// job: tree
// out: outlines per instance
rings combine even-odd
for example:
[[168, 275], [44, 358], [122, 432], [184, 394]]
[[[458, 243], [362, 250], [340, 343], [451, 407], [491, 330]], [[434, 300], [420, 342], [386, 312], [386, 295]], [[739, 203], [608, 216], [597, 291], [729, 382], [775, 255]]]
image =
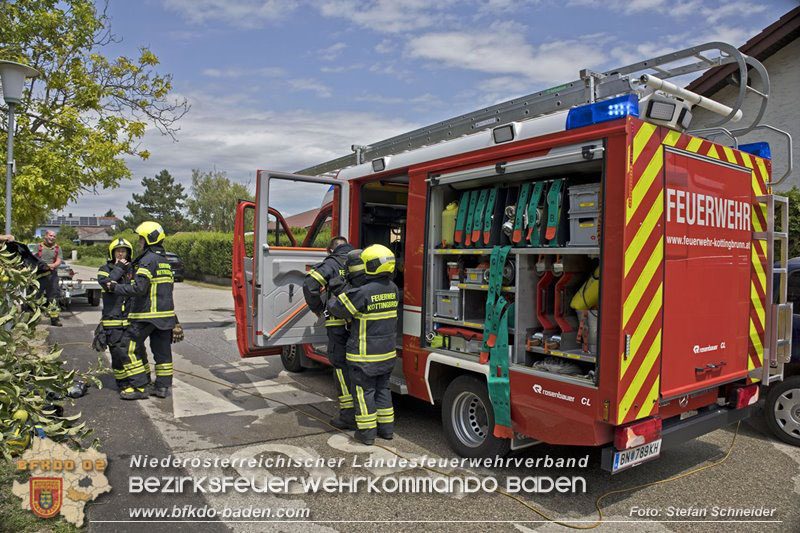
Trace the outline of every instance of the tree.
[[[117, 186], [120, 180], [132, 175], [123, 157], [132, 155], [146, 159], [150, 154], [139, 145], [149, 123], [164, 134], [175, 136], [176, 122], [190, 109], [185, 99], [170, 98], [171, 76], [157, 73], [158, 58], [148, 48], [140, 48], [138, 58], [119, 57], [110, 59], [102, 54], [104, 48], [119, 41], [109, 30], [109, 20], [104, 9], [99, 12], [93, 0], [18, 0], [14, 2], [0, 2], [0, 57], [30, 65], [40, 72], [39, 78], [27, 81], [22, 101], [17, 107], [17, 121], [15, 129], [15, 158], [17, 166], [13, 192], [14, 204], [13, 222], [16, 230], [31, 228], [41, 222], [50, 211], [61, 209], [83, 191]], [[0, 124], [0, 145], [6, 146], [7, 122]], [[7, 110], [0, 105], [0, 116], [6, 121]], [[0, 154], [1, 168], [5, 168], [5, 150]]]
[[93, 382], [100, 389], [103, 385], [97, 377], [101, 364], [100, 359], [86, 374], [67, 369], [58, 346], [41, 346], [36, 327], [45, 311], [45, 299], [35, 290], [38, 274], [34, 269], [27, 267], [16, 253], [12, 253], [5, 243], [0, 242], [0, 314], [3, 325], [0, 329], [0, 426], [0, 460], [10, 461], [11, 457], [23, 453], [30, 444], [37, 427], [44, 431], [49, 439], [80, 448], [91, 431], [79, 420], [80, 414], [67, 417], [63, 416], [64, 403], [73, 403], [66, 396], [75, 379]]
[[57, 234], [59, 240], [64, 243], [71, 243], [79, 238], [78, 231], [74, 227], [66, 225], [61, 225]]
[[108, 209], [103, 216], [106, 217], [114, 217], [116, 216], [113, 210], [112, 209]]
[[190, 216], [199, 229], [227, 232], [233, 232], [237, 202], [241, 199], [253, 200], [252, 196], [244, 185], [231, 182], [224, 172], [203, 172], [194, 168], [192, 175], [191, 197], [187, 203]]
[[167, 170], [163, 170], [154, 178], [144, 177], [142, 180], [143, 194], [132, 194], [132, 201], [127, 203], [127, 208], [131, 213], [124, 219], [126, 227], [134, 228], [139, 224], [147, 220], [153, 220], [159, 222], [167, 234], [186, 229], [187, 221], [183, 213], [187, 196], [184, 191], [183, 185], [175, 183], [174, 179]]
[[789, 226], [788, 230], [789, 242], [789, 257], [791, 258], [800, 256], [800, 190], [797, 186], [793, 186], [790, 190], [783, 192], [777, 194], [788, 197], [789, 203]]

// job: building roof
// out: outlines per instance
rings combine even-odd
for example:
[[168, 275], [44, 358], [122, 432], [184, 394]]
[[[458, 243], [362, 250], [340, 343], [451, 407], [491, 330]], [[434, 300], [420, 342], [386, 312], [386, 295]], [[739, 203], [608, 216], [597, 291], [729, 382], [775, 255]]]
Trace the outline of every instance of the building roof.
[[[739, 48], [742, 53], [755, 58], [762, 62], [779, 50], [800, 36], [800, 7], [797, 7], [784, 15], [749, 40]], [[685, 87], [691, 91], [707, 96], [715, 93], [728, 84], [727, 78], [737, 70], [737, 66], [733, 64], [711, 69]]]
[[88, 228], [78, 227], [78, 239], [82, 242], [111, 242], [112, 238], [103, 228]]
[[288, 227], [291, 228], [293, 227], [306, 228], [310, 227], [316, 218], [320, 210], [319, 208], [316, 208], [290, 216], [285, 219]]

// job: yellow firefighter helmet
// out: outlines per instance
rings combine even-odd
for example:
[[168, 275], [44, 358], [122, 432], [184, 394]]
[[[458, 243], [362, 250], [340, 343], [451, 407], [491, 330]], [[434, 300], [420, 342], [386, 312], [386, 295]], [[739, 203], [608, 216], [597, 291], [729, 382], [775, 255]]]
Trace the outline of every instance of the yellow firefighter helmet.
[[154, 245], [159, 243], [165, 239], [165, 232], [160, 224], [154, 221], [147, 221], [142, 223], [136, 228], [135, 232], [144, 239], [147, 245]]
[[128, 250], [129, 254], [129, 259], [133, 254], [133, 248], [130, 242], [123, 238], [115, 238], [109, 245], [108, 249], [109, 259], [114, 261], [114, 251], [118, 248], [124, 248]]
[[395, 256], [389, 248], [379, 244], [374, 244], [364, 249], [361, 256], [365, 266], [365, 271], [367, 275], [391, 274], [395, 269]]

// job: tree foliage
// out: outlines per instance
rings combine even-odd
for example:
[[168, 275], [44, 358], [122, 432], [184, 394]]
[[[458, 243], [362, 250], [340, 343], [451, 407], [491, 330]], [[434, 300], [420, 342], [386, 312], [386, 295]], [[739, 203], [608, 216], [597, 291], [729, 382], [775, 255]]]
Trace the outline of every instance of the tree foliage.
[[70, 243], [78, 239], [79, 235], [77, 230], [72, 226], [65, 225], [61, 225], [57, 234], [58, 240], [63, 243]]
[[44, 300], [38, 293], [37, 273], [32, 269], [24, 266], [19, 256], [10, 252], [4, 243], [0, 243], [0, 455], [8, 459], [23, 452], [29, 445], [33, 434], [38, 426], [49, 438], [79, 447], [90, 432], [84, 423], [79, 422], [80, 414], [72, 416], [60, 416], [59, 409], [64, 405], [66, 393], [75, 378], [92, 381], [100, 388], [102, 383], [94, 376], [100, 370], [100, 363], [85, 376], [64, 368], [64, 361], [60, 358], [61, 350], [56, 347], [48, 347], [36, 342], [36, 326], [42, 316]]
[[116, 216], [113, 210], [112, 209], [108, 209], [104, 214], [103, 216], [106, 217], [114, 217]]
[[[147, 159], [149, 153], [139, 145], [148, 124], [165, 134], [174, 135], [177, 130], [176, 123], [190, 108], [184, 99], [169, 98], [172, 89], [171, 76], [157, 73], [158, 57], [147, 48], [140, 48], [138, 57], [109, 58], [102, 54], [105, 46], [119, 41], [110, 31], [110, 21], [104, 10], [99, 12], [93, 0], [19, 0], [0, 2], [0, 57], [29, 65], [41, 72], [39, 77], [26, 83], [23, 100], [17, 107], [17, 121], [15, 131], [15, 158], [17, 166], [13, 192], [14, 204], [13, 222], [16, 231], [32, 227], [42, 221], [51, 210], [61, 209], [83, 191], [117, 186], [120, 180], [131, 176], [123, 156], [132, 155]], [[7, 109], [0, 106], [2, 117], [0, 144], [5, 147], [7, 132]], [[5, 150], [0, 157], [5, 166]]]
[[177, 183], [167, 170], [162, 170], [155, 178], [144, 177], [142, 181], [143, 193], [132, 195], [132, 200], [127, 203], [127, 208], [131, 213], [124, 218], [126, 228], [134, 228], [144, 221], [153, 220], [160, 223], [168, 235], [177, 231], [186, 230], [188, 222], [183, 214], [187, 197], [183, 185]]
[[192, 179], [191, 196], [187, 202], [189, 214], [197, 228], [203, 230], [222, 232], [233, 232], [237, 204], [240, 199], [253, 200], [252, 196], [244, 185], [230, 181], [224, 172], [203, 172], [194, 168], [192, 172]]
[[793, 186], [789, 191], [777, 193], [788, 197], [789, 203], [789, 226], [788, 230], [789, 236], [789, 258], [800, 257], [800, 190], [797, 186]]

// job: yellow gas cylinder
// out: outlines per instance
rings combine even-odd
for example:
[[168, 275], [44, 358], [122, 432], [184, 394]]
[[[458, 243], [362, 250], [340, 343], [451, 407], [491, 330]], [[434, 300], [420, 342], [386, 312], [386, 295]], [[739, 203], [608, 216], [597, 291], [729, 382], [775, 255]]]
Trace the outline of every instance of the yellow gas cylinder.
[[571, 301], [571, 307], [576, 310], [586, 310], [595, 308], [598, 304], [599, 298], [600, 267], [598, 266], [591, 275], [578, 290]]
[[454, 243], [454, 236], [455, 226], [458, 209], [458, 202], [450, 202], [442, 212], [442, 246], [445, 248], [452, 247]]

